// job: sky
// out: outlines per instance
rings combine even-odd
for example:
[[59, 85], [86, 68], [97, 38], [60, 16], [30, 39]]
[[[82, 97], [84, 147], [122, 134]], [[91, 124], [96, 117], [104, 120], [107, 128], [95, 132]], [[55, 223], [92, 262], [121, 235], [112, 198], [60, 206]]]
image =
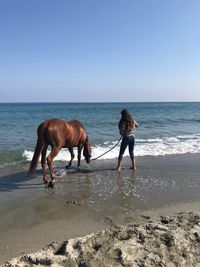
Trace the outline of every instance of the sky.
[[200, 101], [200, 0], [194, 0], [96, 0], [0, 0], [0, 102], [110, 102], [167, 101]]

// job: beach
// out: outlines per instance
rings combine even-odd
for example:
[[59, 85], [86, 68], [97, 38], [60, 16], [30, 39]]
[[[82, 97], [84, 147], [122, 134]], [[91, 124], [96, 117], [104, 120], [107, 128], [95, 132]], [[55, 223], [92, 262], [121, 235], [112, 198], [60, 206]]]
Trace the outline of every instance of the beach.
[[[67, 173], [64, 168], [64, 162], [55, 162], [55, 171], [58, 176], [54, 189], [48, 189], [42, 182], [41, 168], [34, 177], [27, 177], [28, 162], [23, 167], [18, 166], [14, 169], [4, 168], [0, 178], [0, 210], [1, 214], [0, 229], [1, 240], [0, 249], [0, 264], [20, 256], [35, 252], [37, 259], [37, 251], [45, 247], [49, 244], [54, 244], [45, 249], [42, 254], [48, 258], [55, 253], [62, 244], [66, 244], [66, 240], [87, 236], [83, 240], [91, 239], [91, 234], [101, 231], [102, 243], [106, 240], [114, 229], [127, 229], [124, 233], [130, 230], [130, 225], [139, 224], [139, 226], [132, 226], [131, 231], [136, 228], [146, 229], [146, 223], [161, 223], [161, 216], [173, 216], [183, 216], [184, 223], [178, 223], [185, 234], [189, 228], [195, 233], [198, 241], [199, 231], [199, 221], [200, 201], [199, 194], [200, 182], [199, 175], [200, 171], [199, 160], [199, 154], [187, 154], [181, 155], [147, 156], [137, 158], [137, 171], [130, 170], [129, 158], [124, 158], [124, 164], [121, 172], [114, 170], [117, 160], [97, 160], [88, 165], [83, 163], [79, 172], [74, 166]], [[173, 227], [165, 230], [169, 232], [177, 228], [177, 220], [172, 218]], [[194, 226], [196, 230], [188, 226], [191, 218], [196, 218]], [[195, 261], [190, 260], [191, 265], [179, 265], [183, 266], [197, 266], [198, 254]], [[118, 266], [111, 262], [102, 262], [102, 266]], [[23, 266], [32, 266], [28, 260], [20, 261]], [[81, 266], [96, 266], [91, 262], [84, 260], [87, 264]], [[124, 262], [125, 266], [143, 266], [141, 265], [127, 265], [131, 262]], [[199, 250], [199, 244], [196, 240], [194, 251], [196, 246]], [[167, 258], [168, 264], [176, 264], [171, 261]], [[16, 266], [5, 264], [1, 266]], [[145, 247], [141, 245], [141, 249]], [[102, 261], [104, 257], [102, 253]]]
[[200, 21], [199, 17], [200, 1], [35, 1], [0, 1], [1, 40], [0, 45], [0, 246], [0, 267], [200, 267], [200, 55]]

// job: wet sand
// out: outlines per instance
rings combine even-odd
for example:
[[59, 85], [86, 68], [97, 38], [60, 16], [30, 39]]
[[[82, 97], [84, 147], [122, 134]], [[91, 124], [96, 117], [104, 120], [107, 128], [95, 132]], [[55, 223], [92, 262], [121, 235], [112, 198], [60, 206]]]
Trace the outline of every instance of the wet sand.
[[137, 158], [137, 168], [135, 172], [129, 169], [129, 159], [124, 159], [124, 169], [120, 172], [113, 170], [117, 161], [94, 161], [90, 165], [82, 164], [81, 171], [77, 172], [76, 168], [71, 168], [66, 174], [64, 170], [64, 163], [55, 163], [56, 172], [59, 176], [53, 190], [47, 188], [42, 184], [41, 171], [37, 171], [36, 176], [32, 178], [26, 176], [27, 165], [22, 167], [4, 168], [1, 173], [0, 180], [0, 212], [1, 216], [0, 225], [0, 264], [22, 254], [35, 251], [54, 241], [59, 242], [93, 233], [109, 227], [116, 227], [120, 224], [135, 223], [144, 223], [146, 219], [142, 215], [153, 217], [163, 215], [172, 214], [183, 211], [200, 211], [200, 194], [200, 175], [199, 154], [187, 155]]

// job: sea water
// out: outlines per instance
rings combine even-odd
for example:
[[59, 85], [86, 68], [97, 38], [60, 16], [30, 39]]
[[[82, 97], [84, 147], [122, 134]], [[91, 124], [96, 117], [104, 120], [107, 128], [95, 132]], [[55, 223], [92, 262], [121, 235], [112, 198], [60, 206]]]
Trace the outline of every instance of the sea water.
[[[122, 109], [127, 109], [133, 116], [139, 125], [135, 132], [136, 139], [135, 150], [135, 156], [141, 156], [150, 155], [154, 156], [175, 154], [196, 153], [200, 153], [200, 103], [196, 102], [190, 103], [171, 103], [0, 103], [0, 168], [10, 165], [22, 164], [30, 161], [33, 155], [37, 138], [37, 127], [43, 121], [49, 118], [60, 118], [68, 121], [74, 119], [80, 120], [85, 127], [92, 145], [92, 158], [98, 157], [113, 147], [118, 141], [120, 137], [118, 127]], [[119, 145], [98, 159], [113, 159], [118, 157], [119, 149]], [[55, 159], [56, 160], [64, 161], [69, 160], [70, 156], [68, 150], [63, 148]], [[128, 149], [124, 154], [128, 156]]]

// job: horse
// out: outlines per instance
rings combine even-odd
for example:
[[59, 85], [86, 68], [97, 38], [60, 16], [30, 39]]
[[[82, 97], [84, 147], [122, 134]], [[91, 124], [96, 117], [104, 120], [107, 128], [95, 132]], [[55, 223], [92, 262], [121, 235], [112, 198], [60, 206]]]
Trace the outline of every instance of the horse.
[[83, 148], [83, 155], [87, 163], [90, 163], [91, 153], [91, 145], [89, 141], [88, 135], [84, 127], [80, 121], [76, 120], [67, 121], [57, 118], [52, 118], [42, 122], [38, 127], [37, 132], [38, 137], [33, 157], [30, 166], [29, 171], [29, 175], [33, 175], [36, 170], [38, 163], [40, 155], [41, 155], [41, 160], [43, 179], [44, 183], [48, 183], [48, 179], [46, 176], [46, 157], [47, 149], [50, 144], [51, 150], [47, 158], [47, 162], [50, 174], [51, 182], [53, 182], [55, 177], [53, 167], [53, 160], [62, 148], [68, 148], [71, 155], [71, 158], [66, 168], [70, 167], [75, 156], [73, 151], [73, 147], [78, 147], [78, 168], [80, 167], [81, 157], [81, 152]]

